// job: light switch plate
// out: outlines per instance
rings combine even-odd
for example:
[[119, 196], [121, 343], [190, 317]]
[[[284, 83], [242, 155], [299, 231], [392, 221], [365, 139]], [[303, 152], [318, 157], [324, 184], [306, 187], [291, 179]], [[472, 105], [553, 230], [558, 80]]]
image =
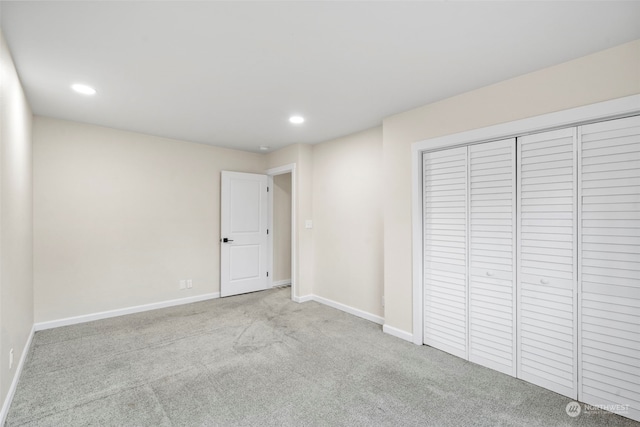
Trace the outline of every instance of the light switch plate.
[[313, 225], [312, 220], [306, 220], [305, 223], [305, 228], [308, 229], [312, 229], [313, 227]]

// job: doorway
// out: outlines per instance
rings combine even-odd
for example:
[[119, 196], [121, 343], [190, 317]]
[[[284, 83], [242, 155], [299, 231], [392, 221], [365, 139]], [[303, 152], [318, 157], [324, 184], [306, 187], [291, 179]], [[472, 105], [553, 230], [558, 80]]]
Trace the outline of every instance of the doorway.
[[270, 192], [269, 193], [269, 210], [270, 248], [271, 287], [291, 286], [291, 300], [296, 294], [296, 204], [296, 183], [295, 164], [291, 164], [268, 170]]
[[291, 183], [291, 173], [273, 176], [273, 222], [272, 226], [273, 240], [273, 278], [272, 287], [278, 287], [291, 285], [291, 209]]

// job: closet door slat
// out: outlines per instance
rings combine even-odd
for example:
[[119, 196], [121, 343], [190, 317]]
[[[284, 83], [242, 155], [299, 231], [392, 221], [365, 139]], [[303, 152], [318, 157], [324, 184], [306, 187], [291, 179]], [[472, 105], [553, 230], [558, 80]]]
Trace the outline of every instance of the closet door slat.
[[640, 421], [640, 389], [637, 385], [640, 377], [640, 252], [640, 116], [580, 126], [580, 172], [579, 181], [581, 197], [580, 224], [580, 318], [581, 330], [579, 346], [581, 357], [579, 368], [581, 383], [579, 399], [589, 404], [608, 405], [615, 413], [617, 408], [625, 408], [622, 414]]
[[[515, 289], [516, 270], [515, 261], [516, 209], [515, 138], [469, 146], [469, 176], [471, 201], [469, 207], [470, 248], [469, 253], [469, 360], [504, 373], [515, 376], [516, 372]], [[495, 195], [495, 199], [485, 198], [480, 203], [472, 197], [482, 188], [491, 188], [493, 192], [484, 194]], [[497, 166], [503, 165], [506, 160], [511, 166], [507, 174], [503, 166], [498, 170]], [[487, 209], [488, 202], [493, 202], [499, 209]], [[499, 171], [493, 175], [485, 174], [486, 169]], [[500, 282], [488, 282], [487, 279], [498, 279]], [[489, 180], [491, 187], [485, 184]]]
[[[424, 296], [424, 329], [423, 340], [426, 344], [466, 359], [468, 334], [467, 321], [467, 226], [467, 147], [423, 153], [423, 192]], [[447, 212], [444, 217], [430, 215], [436, 212]]]
[[[572, 398], [577, 398], [577, 321], [576, 216], [577, 198], [575, 154], [577, 140], [575, 127], [536, 134], [518, 138], [518, 191], [519, 197], [518, 214], [519, 218], [518, 235], [518, 302], [517, 307], [518, 317], [517, 336], [518, 377]], [[563, 323], [563, 328], [554, 328], [553, 324]], [[561, 252], [562, 256], [552, 256]]]

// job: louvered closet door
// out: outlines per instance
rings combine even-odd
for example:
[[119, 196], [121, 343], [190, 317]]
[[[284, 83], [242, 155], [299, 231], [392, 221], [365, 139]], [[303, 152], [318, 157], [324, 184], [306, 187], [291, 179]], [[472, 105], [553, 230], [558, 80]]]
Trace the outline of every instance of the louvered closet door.
[[470, 188], [469, 225], [470, 229], [469, 270], [469, 360], [511, 375], [516, 375], [515, 287], [516, 279], [515, 256], [516, 214], [515, 139], [469, 146], [469, 176]]
[[576, 285], [577, 279], [576, 202], [577, 198], [575, 157], [576, 129], [570, 128], [517, 138], [519, 163], [518, 180], [520, 202], [518, 207], [519, 215], [518, 262], [519, 266], [518, 289], [518, 377], [572, 398], [577, 398], [577, 341], [576, 326], [577, 314]]
[[[581, 340], [580, 399], [589, 404], [629, 405], [629, 412], [623, 414], [640, 421], [640, 116], [583, 126], [581, 130], [581, 158], [580, 189], [582, 198], [581, 215]], [[613, 411], [617, 412], [615, 406], [609, 406]]]
[[467, 147], [425, 153], [423, 158], [424, 246], [424, 343], [460, 357], [467, 358], [467, 302], [466, 279], [467, 262], [466, 258], [467, 208]]

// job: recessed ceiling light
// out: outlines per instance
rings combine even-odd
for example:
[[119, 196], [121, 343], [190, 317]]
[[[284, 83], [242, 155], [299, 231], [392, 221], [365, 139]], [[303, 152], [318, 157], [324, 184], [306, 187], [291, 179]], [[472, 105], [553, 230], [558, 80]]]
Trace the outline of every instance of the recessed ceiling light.
[[81, 94], [86, 95], [92, 95], [96, 94], [96, 90], [93, 88], [87, 85], [83, 84], [73, 84], [71, 87], [73, 90]]
[[270, 149], [270, 147], [268, 146], [260, 146], [259, 149], [263, 151], [266, 151]]
[[304, 117], [300, 116], [291, 116], [289, 119], [290, 123], [295, 124], [300, 124], [304, 122], [305, 121]]

